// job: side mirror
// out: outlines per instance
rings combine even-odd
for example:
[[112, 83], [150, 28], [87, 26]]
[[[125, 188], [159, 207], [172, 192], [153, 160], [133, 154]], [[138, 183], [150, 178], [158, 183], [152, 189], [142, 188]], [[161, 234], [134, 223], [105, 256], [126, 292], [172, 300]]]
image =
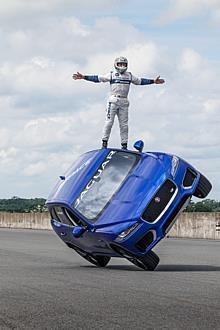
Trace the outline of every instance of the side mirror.
[[144, 142], [141, 140], [139, 140], [135, 142], [133, 146], [134, 146], [134, 148], [140, 152], [142, 152], [142, 151], [144, 147]]
[[86, 230], [84, 227], [76, 226], [75, 226], [72, 231], [73, 236], [76, 238], [80, 237]]

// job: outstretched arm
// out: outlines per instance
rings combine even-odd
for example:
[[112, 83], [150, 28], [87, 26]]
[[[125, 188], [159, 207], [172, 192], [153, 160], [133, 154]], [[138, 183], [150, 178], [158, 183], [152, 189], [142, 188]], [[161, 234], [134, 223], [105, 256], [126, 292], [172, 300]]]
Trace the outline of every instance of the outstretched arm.
[[155, 84], [153, 83], [158, 84], [163, 84], [165, 82], [164, 79], [160, 79], [160, 76], [159, 76], [155, 79], [154, 79], [138, 78], [133, 75], [132, 76], [131, 82], [136, 85], [142, 85]]
[[109, 82], [110, 80], [110, 76], [108, 73], [106, 76], [90, 75], [84, 75], [79, 72], [78, 72], [74, 74], [73, 74], [72, 78], [75, 80], [83, 79], [89, 81], [96, 82], [94, 83], [105, 82]]

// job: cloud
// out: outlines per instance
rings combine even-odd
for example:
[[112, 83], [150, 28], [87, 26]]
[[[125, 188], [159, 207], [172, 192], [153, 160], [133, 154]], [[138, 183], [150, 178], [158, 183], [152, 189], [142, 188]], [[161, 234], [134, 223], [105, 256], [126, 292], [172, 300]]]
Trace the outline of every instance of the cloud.
[[217, 8], [211, 13], [211, 17], [212, 21], [216, 26], [220, 26], [220, 6]]
[[218, 0], [170, 0], [170, 7], [161, 14], [157, 20], [156, 20], [158, 24], [163, 25], [169, 24], [181, 19], [184, 19], [190, 17], [202, 15], [209, 15], [213, 21], [214, 18], [219, 24], [218, 17], [218, 13], [220, 9], [220, 4]]
[[217, 77], [216, 73], [210, 65], [207, 60], [202, 57], [199, 53], [192, 49], [183, 49], [181, 56], [177, 65], [177, 69], [179, 72], [182, 82], [194, 90], [199, 90], [204, 92], [205, 94], [207, 89], [210, 94], [210, 86]]
[[[15, 170], [16, 173], [18, 166], [17, 159], [18, 153], [18, 149], [14, 147], [10, 147], [8, 148], [1, 148], [0, 151], [0, 170], [2, 178], [3, 180], [5, 174], [7, 178], [8, 175], [13, 175]], [[3, 185], [2, 188], [3, 190]], [[5, 189], [7, 189], [6, 187]]]
[[70, 10], [73, 12], [81, 13], [86, 10], [96, 11], [98, 13], [104, 9], [109, 10], [113, 10], [120, 6], [120, 0], [112, 0], [110, 4], [108, 0], [94, 0], [91, 2], [87, 0], [81, 0], [80, 2], [77, 0], [52, 0], [54, 1], [46, 0], [37, 0], [39, 1], [31, 0], [28, 1], [24, 0], [11, 0], [6, 3], [0, 2], [0, 17], [4, 19], [8, 19], [17, 17], [26, 18], [27, 20], [27, 16], [40, 15], [48, 15], [61, 13], [62, 15]]
[[[128, 57], [130, 70], [136, 75], [154, 79], [159, 73], [166, 81], [166, 85], [131, 86], [129, 118], [129, 144], [131, 148], [134, 141], [141, 138], [145, 140], [145, 150], [174, 153], [196, 164], [199, 168], [219, 182], [220, 174], [212, 160], [218, 156], [220, 114], [219, 109], [220, 103], [219, 92], [217, 84], [219, 72], [218, 65], [213, 65], [209, 58], [193, 47], [184, 48], [179, 44], [176, 54], [163, 37], [154, 40], [146, 32], [122, 19], [118, 16], [98, 17], [91, 21], [76, 16], [76, 9], [80, 7], [78, 1], [31, 2], [25, 7], [26, 1], [14, 1], [14, 7], [9, 3], [3, 8], [0, 4], [0, 17], [5, 16], [0, 34], [2, 38], [2, 50], [0, 56], [0, 110], [1, 114], [0, 131], [0, 168], [3, 178], [10, 177], [10, 182], [4, 179], [4, 187], [3, 196], [39, 194], [46, 197], [56, 178], [63, 173], [80, 154], [89, 150], [99, 148], [101, 144], [102, 130], [105, 118], [106, 102], [109, 90], [109, 84], [96, 84], [83, 81], [72, 81], [72, 73], [77, 71], [90, 74], [104, 74], [113, 68], [114, 57], [121, 55]], [[178, 10], [176, 15], [191, 15], [194, 11], [195, 1], [183, 3], [175, 2]], [[109, 142], [110, 146], [120, 146], [120, 139], [117, 118]], [[82, 1], [82, 7], [88, 15], [86, 3], [95, 10], [99, 2], [102, 11], [107, 2], [96, 1], [92, 2]], [[215, 196], [220, 190], [219, 185], [215, 190]], [[170, 14], [169, 21], [177, 19]], [[112, 1], [118, 6], [121, 1]], [[73, 11], [66, 10], [72, 5]], [[113, 4], [108, 2], [109, 9]], [[11, 23], [14, 15], [15, 22]]]
[[43, 162], [36, 162], [38, 163], [30, 164], [24, 169], [23, 173], [28, 176], [34, 176], [39, 175], [45, 173], [46, 168], [46, 164]]
[[0, 148], [4, 148], [4, 147], [9, 145], [10, 141], [10, 130], [5, 128], [0, 128]]

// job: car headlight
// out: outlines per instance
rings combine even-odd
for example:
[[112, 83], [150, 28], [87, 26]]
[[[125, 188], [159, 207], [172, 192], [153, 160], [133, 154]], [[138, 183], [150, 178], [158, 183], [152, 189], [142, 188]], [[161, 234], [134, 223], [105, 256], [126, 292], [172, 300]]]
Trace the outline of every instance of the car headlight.
[[123, 239], [129, 235], [132, 231], [138, 227], [139, 223], [136, 223], [134, 224], [130, 227], [124, 231], [122, 232], [118, 235], [118, 239]]
[[171, 173], [172, 177], [174, 177], [176, 173], [179, 163], [179, 158], [177, 156], [173, 156], [172, 158], [171, 167]]

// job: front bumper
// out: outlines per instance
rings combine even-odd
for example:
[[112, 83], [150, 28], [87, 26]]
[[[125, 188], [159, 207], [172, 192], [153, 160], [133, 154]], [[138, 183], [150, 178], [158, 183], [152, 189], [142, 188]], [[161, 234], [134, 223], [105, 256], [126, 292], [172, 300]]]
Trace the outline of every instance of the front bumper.
[[[154, 217], [156, 218], [148, 222], [148, 219], [143, 219], [143, 214], [146, 209], [145, 204], [150, 206], [151, 202], [146, 203], [141, 205], [139, 212], [141, 215], [139, 219], [140, 224], [136, 230], [123, 240], [116, 239], [114, 244], [119, 245], [136, 255], [146, 255], [162, 238], [166, 236], [174, 224], [179, 215], [187, 206], [195, 190], [198, 183], [200, 174], [193, 169], [187, 164], [180, 160], [178, 169], [175, 174], [175, 178], [171, 177], [166, 178], [172, 181], [176, 186], [176, 190], [169, 201], [166, 206], [159, 215]], [[151, 196], [150, 201], [154, 198], [156, 198], [160, 195], [156, 193]], [[190, 169], [190, 176], [188, 174]]]

